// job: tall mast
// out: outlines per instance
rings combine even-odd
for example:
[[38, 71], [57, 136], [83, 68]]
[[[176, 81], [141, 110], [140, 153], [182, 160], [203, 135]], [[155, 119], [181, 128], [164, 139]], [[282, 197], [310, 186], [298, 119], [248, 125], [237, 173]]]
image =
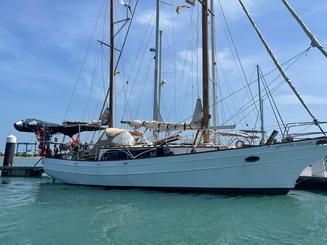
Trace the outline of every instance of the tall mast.
[[208, 44], [208, 0], [202, 0], [202, 64], [203, 94], [203, 127], [204, 131], [203, 140], [204, 143], [209, 143], [210, 139], [209, 134], [209, 65]]
[[319, 122], [315, 117], [302, 98], [294, 86], [283, 68], [278, 61], [261, 32], [258, 28], [254, 21], [245, 7], [245, 6], [242, 1], [243, 0], [239, 0], [240, 5], [241, 4], [242, 8], [249, 20], [256, 32], [273, 62], [281, 74], [282, 76], [289, 86], [299, 100], [302, 105], [311, 117], [313, 121], [314, 124], [319, 128], [322, 133], [322, 134], [326, 135], [326, 134], [319, 123]]
[[160, 80], [160, 59], [159, 55], [160, 37], [159, 24], [160, 26], [160, 0], [156, 0], [156, 27], [155, 46], [155, 63], [154, 82], [154, 91], [153, 116], [153, 120], [157, 121], [161, 120], [160, 116], [159, 101], [160, 94], [159, 96]]
[[282, 0], [282, 1], [291, 14], [296, 20], [308, 37], [310, 38], [311, 42], [311, 46], [314, 47], [318, 48], [325, 57], [327, 58], [327, 53], [316, 37], [312, 34], [308, 28], [304, 23], [299, 16], [295, 11], [290, 5], [287, 0]]
[[260, 123], [261, 139], [260, 144], [263, 144], [264, 142], [265, 135], [264, 128], [264, 116], [263, 105], [263, 101], [261, 91], [260, 71], [260, 68], [258, 64], [257, 67], [257, 73], [258, 87], [259, 99], [260, 117]]
[[114, 109], [114, 61], [114, 0], [110, 0], [110, 55], [109, 74], [109, 120], [108, 125], [109, 123], [109, 127], [113, 127]]
[[[214, 0], [211, 0], [210, 4], [211, 14], [210, 12], [211, 26], [211, 70], [212, 76], [211, 74], [212, 82], [212, 100], [213, 108], [212, 106], [213, 116], [213, 127], [216, 129], [218, 125], [217, 118], [217, 104], [216, 100], [217, 82], [216, 73], [217, 69], [216, 56], [216, 39], [215, 24], [214, 7]], [[216, 135], [215, 133], [214, 139], [214, 143], [216, 143]]]

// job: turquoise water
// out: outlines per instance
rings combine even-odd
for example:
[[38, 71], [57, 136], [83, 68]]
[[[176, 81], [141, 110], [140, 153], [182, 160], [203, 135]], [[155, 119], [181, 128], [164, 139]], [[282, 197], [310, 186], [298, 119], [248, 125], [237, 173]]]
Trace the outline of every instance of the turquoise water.
[[0, 178], [0, 244], [176, 244], [327, 244], [327, 192], [319, 192], [291, 191], [287, 196], [225, 196], [202, 194], [185, 194], [138, 190], [108, 190], [104, 188], [73, 186], [55, 183], [47, 179]]

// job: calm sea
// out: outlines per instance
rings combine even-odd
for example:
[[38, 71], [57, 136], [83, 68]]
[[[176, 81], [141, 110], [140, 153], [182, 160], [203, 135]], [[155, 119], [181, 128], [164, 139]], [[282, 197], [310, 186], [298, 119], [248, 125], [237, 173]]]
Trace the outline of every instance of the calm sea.
[[[73, 186], [55, 183], [48, 179], [0, 178], [0, 244], [139, 244], [327, 244], [327, 192], [315, 192], [291, 191], [287, 196], [225, 196], [202, 194], [184, 194], [137, 190], [108, 190], [104, 188]], [[34, 159], [20, 161], [27, 165], [35, 163]]]

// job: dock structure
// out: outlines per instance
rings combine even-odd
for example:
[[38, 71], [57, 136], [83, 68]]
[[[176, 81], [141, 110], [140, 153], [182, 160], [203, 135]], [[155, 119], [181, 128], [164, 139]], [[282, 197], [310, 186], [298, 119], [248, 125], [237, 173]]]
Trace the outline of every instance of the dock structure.
[[320, 166], [320, 171], [317, 171], [317, 165], [306, 168], [301, 174], [297, 181], [296, 185], [294, 189], [303, 190], [327, 190], [327, 172], [323, 162]]
[[299, 190], [327, 190], [327, 176], [325, 177], [307, 176], [300, 176], [294, 189]]
[[3, 177], [41, 177], [44, 172], [43, 167], [38, 167], [30, 166], [32, 167], [24, 166], [15, 166], [17, 167], [9, 166], [2, 166], [4, 167], [0, 167], [1, 175]]

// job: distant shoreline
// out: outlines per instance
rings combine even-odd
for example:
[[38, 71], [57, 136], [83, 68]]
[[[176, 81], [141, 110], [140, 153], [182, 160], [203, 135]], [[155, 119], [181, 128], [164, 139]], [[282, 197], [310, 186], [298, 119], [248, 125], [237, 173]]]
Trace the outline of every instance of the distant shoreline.
[[[39, 159], [42, 157], [36, 156], [15, 156], [14, 159]], [[5, 156], [0, 156], [1, 161], [4, 157]]]

